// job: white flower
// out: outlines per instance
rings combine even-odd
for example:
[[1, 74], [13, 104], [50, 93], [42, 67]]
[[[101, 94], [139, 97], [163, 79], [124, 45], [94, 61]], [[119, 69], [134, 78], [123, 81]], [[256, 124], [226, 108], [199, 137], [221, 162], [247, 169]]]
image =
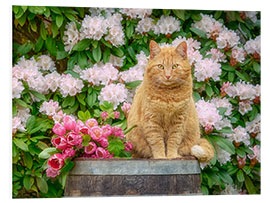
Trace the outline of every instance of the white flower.
[[124, 39], [125, 36], [121, 25], [117, 25], [113, 26], [109, 28], [109, 32], [107, 36], [105, 37], [105, 41], [106, 40], [112, 43], [113, 46], [119, 46], [124, 45], [125, 42]]
[[21, 97], [21, 93], [24, 89], [24, 87], [21, 81], [20, 82], [17, 78], [13, 77], [12, 80], [12, 98], [19, 98]]
[[246, 129], [240, 126], [236, 127], [238, 128], [233, 129], [234, 133], [233, 134], [229, 134], [227, 135], [229, 139], [230, 140], [235, 141], [237, 143], [243, 142], [247, 147], [250, 143], [249, 139], [249, 135], [246, 130]]
[[22, 79], [24, 78], [24, 69], [17, 65], [15, 65], [12, 69], [12, 76], [13, 78]]
[[113, 104], [114, 105], [114, 109], [116, 109], [119, 104], [125, 101], [126, 101], [127, 97], [128, 91], [125, 87], [125, 85], [121, 84], [117, 83], [119, 84], [114, 84], [106, 85], [103, 89], [102, 87], [101, 92], [98, 98], [101, 104], [105, 101], [107, 101]]
[[252, 54], [256, 53], [260, 55], [261, 45], [261, 36], [257, 36], [255, 39], [251, 39], [248, 41], [246, 43], [244, 47], [246, 51], [248, 54]]
[[37, 75], [38, 76], [28, 78], [27, 83], [28, 81], [29, 89], [30, 89], [38, 92], [45, 95], [46, 94], [48, 93], [49, 88], [47, 82], [44, 77], [43, 77], [41, 73]]
[[222, 193], [219, 194], [224, 195], [237, 195], [242, 194], [239, 192], [242, 192], [238, 190], [236, 185], [232, 185], [226, 184], [226, 186], [224, 190], [220, 192]]
[[222, 49], [226, 48], [224, 47], [231, 48], [239, 44], [240, 37], [237, 35], [235, 31], [224, 28], [219, 34], [217, 38], [216, 37], [217, 48]]
[[46, 84], [47, 82], [48, 87], [51, 91], [55, 92], [60, 85], [61, 75], [55, 71], [51, 73], [46, 75], [45, 78]]
[[226, 55], [219, 50], [215, 48], [212, 48], [211, 50], [206, 53], [206, 55], [212, 54], [211, 55], [211, 59], [217, 62], [226, 62]]
[[227, 98], [219, 98], [215, 97], [217, 98], [212, 98], [210, 102], [214, 104], [217, 107], [215, 108], [223, 107], [221, 108], [226, 108], [226, 112], [223, 114], [227, 116], [231, 115], [232, 111], [232, 105]]
[[82, 24], [80, 31], [80, 38], [83, 39], [87, 38], [96, 40], [100, 40], [102, 36], [106, 34], [107, 32], [107, 28], [108, 26], [106, 21], [104, 17], [102, 16], [93, 16], [85, 15], [87, 16], [83, 19]]
[[162, 15], [158, 21], [155, 27], [154, 33], [158, 35], [163, 34], [171, 34], [176, 31], [180, 31], [180, 21], [175, 18], [171, 16], [166, 16]]
[[251, 134], [252, 133], [256, 134], [256, 136], [257, 134], [256, 139], [260, 138], [260, 134], [261, 128], [260, 129], [261, 118], [260, 114], [258, 114], [255, 119], [250, 122], [246, 122], [246, 128], [247, 132]]
[[106, 63], [102, 68], [102, 69], [100, 77], [101, 84], [106, 85], [113, 81], [116, 81], [118, 78], [118, 72], [119, 72], [116, 68], [115, 69], [111, 63]]
[[217, 145], [215, 145], [215, 146], [217, 153], [217, 159], [221, 165], [225, 165], [228, 161], [231, 161], [231, 154], [228, 152], [222, 149]]
[[202, 18], [200, 21], [195, 21], [192, 25], [192, 27], [199, 29], [205, 32], [206, 32], [208, 38], [210, 38], [212, 36], [216, 36], [222, 31], [222, 27], [223, 25], [219, 22], [215, 20], [212, 16], [213, 15], [200, 14]]
[[24, 125], [22, 123], [20, 118], [18, 117], [14, 117], [12, 120], [12, 133], [14, 134], [18, 131], [16, 130], [24, 131], [26, 130]]
[[63, 97], [67, 97], [68, 95], [70, 96], [74, 96], [78, 93], [80, 93], [82, 88], [83, 88], [83, 82], [79, 79], [74, 78], [69, 74], [64, 75], [63, 73], [61, 80], [60, 81], [60, 87], [59, 85], [60, 93], [61, 93]]
[[49, 56], [45, 55], [40, 55], [42, 56], [39, 56], [37, 61], [37, 65], [40, 70], [48, 71], [52, 72], [52, 71], [56, 70], [55, 64], [54, 62]]
[[25, 108], [18, 105], [17, 108], [16, 118], [17, 117], [19, 117], [23, 126], [25, 126], [28, 118], [31, 116], [30, 111], [30, 109], [29, 108]]
[[98, 16], [102, 13], [104, 13], [104, 14], [106, 17], [110, 16], [117, 11], [115, 10], [117, 9], [111, 8], [89, 8], [89, 12], [91, 13], [91, 16]]
[[152, 9], [148, 9], [132, 8], [123, 8], [119, 10], [120, 12], [120, 13], [124, 14], [133, 19], [139, 18], [143, 18], [149, 15], [151, 15], [152, 11]]
[[151, 18], [147, 17], [148, 18], [145, 18], [139, 21], [137, 26], [135, 30], [136, 30], [137, 33], [141, 34], [154, 30], [155, 26], [154, 22], [152, 21], [155, 21]]
[[244, 101], [239, 102], [239, 112], [243, 115], [252, 110], [252, 105], [251, 107], [252, 102], [248, 100], [244, 100]]
[[206, 58], [196, 62], [195, 65], [195, 71], [194, 76], [196, 77], [197, 81], [204, 81], [207, 79], [211, 78], [215, 81], [216, 81], [220, 80], [219, 76], [220, 76], [222, 71], [221, 70], [221, 65], [215, 61], [211, 60], [213, 59]]
[[64, 47], [66, 52], [70, 52], [72, 49], [74, 45], [78, 43], [80, 39], [80, 35], [75, 22], [73, 21], [66, 24], [63, 39], [65, 47]]
[[261, 161], [260, 150], [260, 146], [259, 145], [255, 145], [252, 149], [250, 146], [250, 148], [253, 152], [255, 154], [249, 154], [247, 155], [249, 159], [253, 159], [256, 158], [260, 163]]
[[219, 122], [221, 121], [222, 117], [220, 116], [218, 111], [214, 103], [207, 102], [203, 100], [200, 100], [195, 104], [198, 115], [199, 120], [200, 124], [204, 127], [207, 125], [214, 126]]
[[231, 56], [239, 62], [242, 63], [244, 62], [246, 54], [245, 50], [241, 47], [240, 47], [234, 46], [236, 47], [233, 47]]
[[50, 100], [49, 102], [45, 101], [41, 104], [39, 111], [42, 113], [46, 114], [48, 116], [52, 116], [56, 114], [60, 109], [59, 105], [57, 101]]
[[109, 62], [110, 63], [114, 65], [112, 66], [121, 67], [123, 66], [123, 62], [125, 58], [125, 56], [121, 58], [113, 55], [111, 53], [110, 57]]

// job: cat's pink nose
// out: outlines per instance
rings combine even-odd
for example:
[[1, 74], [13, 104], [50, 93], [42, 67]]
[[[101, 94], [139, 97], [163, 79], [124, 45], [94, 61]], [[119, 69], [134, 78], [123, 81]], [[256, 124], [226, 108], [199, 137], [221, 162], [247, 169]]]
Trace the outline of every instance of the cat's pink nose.
[[168, 75], [164, 76], [168, 79], [170, 79], [171, 76], [170, 75], [166, 76]]

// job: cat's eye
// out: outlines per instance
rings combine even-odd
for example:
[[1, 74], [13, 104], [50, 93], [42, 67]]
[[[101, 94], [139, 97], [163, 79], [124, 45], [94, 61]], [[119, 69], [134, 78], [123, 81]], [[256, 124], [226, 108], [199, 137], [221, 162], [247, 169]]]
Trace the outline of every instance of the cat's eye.
[[180, 67], [179, 64], [174, 64], [172, 67], [172, 69], [175, 69]]
[[160, 64], [158, 64], [157, 67], [161, 69], [164, 69], [164, 65]]

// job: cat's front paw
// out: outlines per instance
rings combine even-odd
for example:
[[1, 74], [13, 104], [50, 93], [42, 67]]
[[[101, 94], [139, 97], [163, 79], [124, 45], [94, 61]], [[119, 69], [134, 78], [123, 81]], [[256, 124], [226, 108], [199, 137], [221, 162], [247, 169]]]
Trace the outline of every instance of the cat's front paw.
[[167, 159], [178, 159], [182, 157], [181, 155], [177, 154], [168, 154], [167, 157]]
[[164, 155], [157, 155], [152, 157], [154, 158], [152, 159], [166, 159], [166, 156]]

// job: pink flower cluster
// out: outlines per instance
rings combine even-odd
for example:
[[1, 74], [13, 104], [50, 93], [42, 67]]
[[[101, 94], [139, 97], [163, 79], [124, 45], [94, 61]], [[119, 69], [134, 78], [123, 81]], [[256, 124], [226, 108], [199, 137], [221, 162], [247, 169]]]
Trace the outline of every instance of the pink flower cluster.
[[[52, 130], [55, 135], [51, 141], [52, 143], [61, 153], [57, 153], [51, 156], [48, 160], [48, 165], [49, 167], [46, 171], [48, 177], [55, 177], [60, 174], [60, 171], [63, 167], [65, 163], [65, 159], [75, 157], [77, 150], [83, 157], [98, 158], [111, 158], [114, 156], [106, 148], [110, 145], [108, 140], [109, 136], [113, 136], [120, 137], [123, 142], [125, 146], [125, 150], [128, 151], [132, 150], [132, 145], [129, 143], [124, 141], [125, 136], [122, 129], [118, 127], [113, 127], [108, 124], [103, 126], [99, 127], [97, 120], [93, 118], [89, 119], [84, 123], [80, 120], [76, 120], [70, 116], [64, 116], [62, 123], [56, 123]], [[84, 139], [88, 134], [87, 144], [83, 143]]]

